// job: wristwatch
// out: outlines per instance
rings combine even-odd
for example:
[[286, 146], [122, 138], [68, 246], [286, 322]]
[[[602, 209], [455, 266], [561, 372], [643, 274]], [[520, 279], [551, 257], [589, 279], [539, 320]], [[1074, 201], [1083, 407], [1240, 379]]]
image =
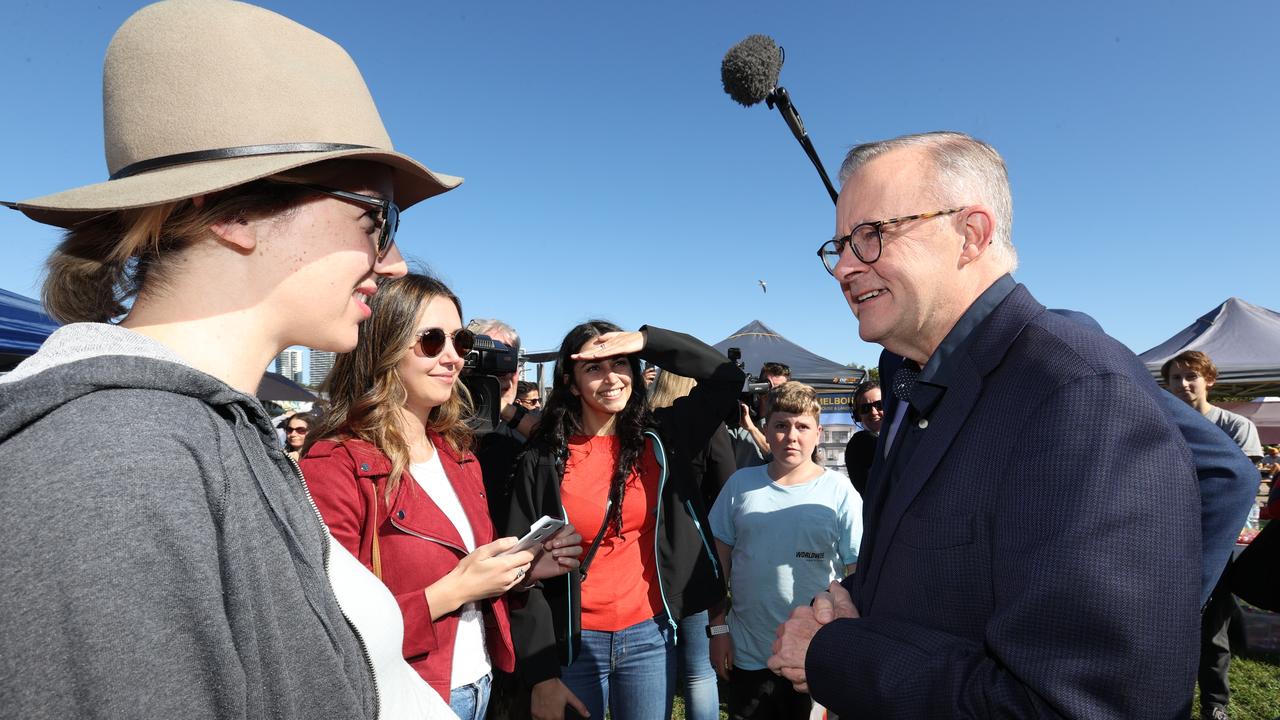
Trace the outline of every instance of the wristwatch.
[[510, 428], [517, 429], [522, 419], [528, 412], [526, 408], [517, 404], [513, 404], [514, 409], [512, 417], [506, 421], [506, 425]]
[[710, 638], [720, 635], [728, 634], [731, 630], [727, 624], [722, 624], [720, 625], [706, 625], [706, 631], [707, 637]]

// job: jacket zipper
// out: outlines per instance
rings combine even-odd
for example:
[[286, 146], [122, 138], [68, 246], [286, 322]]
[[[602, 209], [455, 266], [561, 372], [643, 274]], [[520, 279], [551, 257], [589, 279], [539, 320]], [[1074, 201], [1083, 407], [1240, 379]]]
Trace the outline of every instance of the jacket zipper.
[[[568, 661], [565, 665], [571, 665], [574, 659], [573, 646], [573, 626], [572, 589], [569, 573], [565, 577], [567, 590], [566, 595], [567, 605], [568, 613], [567, 611], [566, 640]], [[560, 506], [561, 512], [560, 517], [567, 520], [568, 516], [562, 502], [560, 502]], [[557, 486], [557, 496], [560, 490]]]
[[678, 645], [678, 623], [673, 617], [666, 599], [662, 578], [659, 540], [662, 535], [660, 529], [662, 518], [663, 492], [668, 473], [665, 450], [657, 434], [647, 430], [644, 434], [649, 436], [654, 440], [655, 450], [661, 469], [655, 525], [654, 543], [656, 571], [655, 575], [658, 580], [660, 595], [673, 637], [673, 645]]
[[690, 501], [686, 500], [684, 504], [688, 512], [699, 535], [703, 545], [712, 563], [716, 578], [720, 578], [720, 569], [716, 558], [709, 545], [695, 511]]
[[407, 534], [429, 542], [433, 542], [458, 551], [465, 555], [470, 553], [464, 548], [452, 543], [436, 538], [429, 537], [425, 535], [408, 529], [402, 526], [395, 521], [394, 515], [389, 515], [388, 519], [392, 526]]
[[[323, 563], [326, 579], [330, 584], [332, 593], [332, 581], [329, 575], [330, 541], [328, 537], [329, 531], [306, 483], [299, 465], [295, 459], [286, 455], [286, 458], [292, 466], [317, 519], [323, 531]], [[373, 684], [375, 699], [375, 720], [380, 716], [381, 707], [380, 692], [378, 685], [377, 676], [367, 646], [359, 629], [351, 620], [342, 607], [341, 603], [337, 603], [335, 594], [335, 601], [342, 616], [352, 630], [358, 642]]]

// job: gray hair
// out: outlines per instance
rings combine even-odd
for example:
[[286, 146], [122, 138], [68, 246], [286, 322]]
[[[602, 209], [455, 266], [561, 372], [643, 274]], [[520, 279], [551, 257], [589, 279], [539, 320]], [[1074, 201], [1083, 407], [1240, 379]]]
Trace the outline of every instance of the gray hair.
[[858, 145], [849, 151], [839, 171], [839, 182], [843, 186], [858, 169], [880, 156], [897, 149], [917, 147], [926, 149], [935, 167], [937, 184], [931, 193], [940, 204], [953, 206], [964, 203], [979, 201], [991, 208], [995, 215], [994, 235], [991, 245], [1010, 273], [1017, 268], [1017, 254], [1012, 242], [1013, 207], [1006, 166], [998, 152], [988, 144], [961, 132], [939, 131], [927, 133], [907, 135], [887, 140]]
[[476, 318], [467, 323], [466, 328], [476, 334], [482, 334], [492, 337], [495, 331], [511, 337], [511, 345], [517, 348], [520, 347], [520, 339], [516, 330], [506, 323], [498, 319]]

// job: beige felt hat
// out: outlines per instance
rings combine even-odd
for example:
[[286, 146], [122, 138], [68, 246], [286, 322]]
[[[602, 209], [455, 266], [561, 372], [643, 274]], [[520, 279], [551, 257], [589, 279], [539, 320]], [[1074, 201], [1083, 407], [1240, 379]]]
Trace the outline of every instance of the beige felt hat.
[[335, 42], [280, 15], [255, 6], [228, 0], [169, 0], [140, 9], [119, 28], [107, 49], [103, 78], [105, 151], [110, 180], [7, 205], [42, 223], [67, 227], [107, 211], [149, 206], [219, 191], [298, 167], [337, 158], [370, 160], [393, 168], [396, 203], [402, 209], [458, 186], [463, 179], [434, 172], [406, 155], [395, 152], [361, 74], [349, 55]]

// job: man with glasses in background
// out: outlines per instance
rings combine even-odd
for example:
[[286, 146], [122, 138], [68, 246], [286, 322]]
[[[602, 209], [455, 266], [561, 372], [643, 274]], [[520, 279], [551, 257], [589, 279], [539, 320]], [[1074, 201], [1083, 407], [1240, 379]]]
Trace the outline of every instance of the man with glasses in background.
[[523, 407], [528, 411], [541, 411], [541, 395], [539, 387], [534, 383], [522, 380], [517, 382], [515, 402]]
[[[890, 390], [866, 492], [867, 520], [857, 572], [800, 609], [782, 626], [768, 665], [841, 717], [1187, 717], [1197, 652], [1200, 549], [1197, 479], [1186, 447], [1159, 404], [1159, 389], [1131, 352], [1105, 334], [1047, 310], [1011, 277], [1017, 258], [1011, 239], [1012, 204], [1004, 162], [991, 146], [960, 133], [930, 133], [857, 146], [842, 166], [835, 235], [818, 253], [857, 318], [861, 339], [884, 346], [879, 376]], [[1083, 226], [1075, 232], [1081, 251], [1104, 252], [1096, 233]], [[1066, 208], [1063, 221], [1077, 224], [1082, 208]]]
[[850, 437], [845, 450], [845, 460], [846, 472], [854, 488], [861, 496], [865, 497], [866, 484], [873, 461], [878, 438], [882, 427], [883, 411], [882, 391], [878, 382], [868, 380], [857, 386], [851, 400], [851, 414], [863, 429]]

